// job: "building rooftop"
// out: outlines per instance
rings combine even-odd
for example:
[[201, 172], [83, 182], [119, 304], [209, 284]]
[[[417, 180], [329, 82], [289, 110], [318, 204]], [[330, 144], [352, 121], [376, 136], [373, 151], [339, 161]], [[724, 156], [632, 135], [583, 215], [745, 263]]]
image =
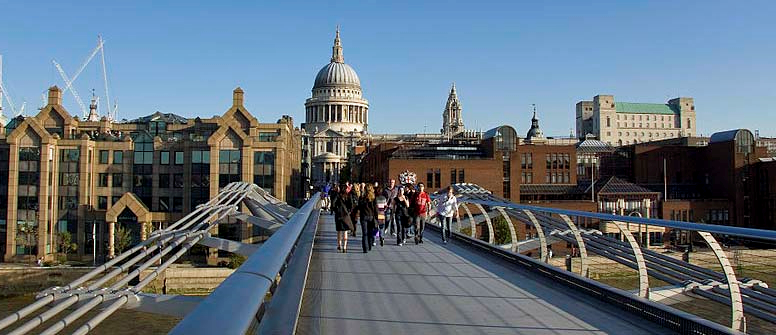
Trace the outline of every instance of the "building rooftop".
[[651, 103], [641, 103], [619, 102], [615, 102], [615, 109], [617, 113], [626, 113], [649, 114], [658, 114], [671, 115], [678, 114], [679, 110], [675, 106], [667, 104]]

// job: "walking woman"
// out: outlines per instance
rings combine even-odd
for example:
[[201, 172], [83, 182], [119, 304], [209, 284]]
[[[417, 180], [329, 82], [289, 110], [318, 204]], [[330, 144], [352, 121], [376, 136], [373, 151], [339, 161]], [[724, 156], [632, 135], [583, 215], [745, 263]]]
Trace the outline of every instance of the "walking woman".
[[410, 225], [409, 205], [409, 201], [405, 195], [404, 191], [401, 187], [397, 193], [397, 197], [392, 201], [393, 205], [393, 211], [397, 225], [397, 245], [401, 246], [406, 243], [407, 233], [407, 229]]
[[364, 190], [358, 206], [360, 216], [360, 220], [362, 232], [362, 244], [363, 252], [366, 253], [371, 250], [374, 240], [374, 231], [376, 228], [377, 206], [374, 188], [371, 184], [367, 184]]
[[353, 230], [353, 226], [350, 215], [351, 210], [349, 197], [345, 186], [341, 185], [338, 189], [335, 185], [335, 196], [332, 200], [332, 210], [335, 216], [335, 226], [337, 233], [337, 239], [338, 251], [347, 252], [348, 232]]
[[445, 197], [439, 199], [436, 210], [442, 229], [442, 235], [443, 243], [447, 244], [452, 235], [451, 232], [451, 224], [453, 219], [453, 215], [455, 215], [456, 219], [460, 221], [457, 199], [454, 194], [453, 187], [448, 187]]
[[350, 210], [351, 208], [350, 216], [353, 228], [352, 233], [353, 236], [356, 236], [357, 232], [359, 215], [358, 214], [358, 204], [361, 197], [361, 192], [360, 187], [358, 183], [353, 183], [350, 188], [350, 190], [348, 198], [350, 202]]

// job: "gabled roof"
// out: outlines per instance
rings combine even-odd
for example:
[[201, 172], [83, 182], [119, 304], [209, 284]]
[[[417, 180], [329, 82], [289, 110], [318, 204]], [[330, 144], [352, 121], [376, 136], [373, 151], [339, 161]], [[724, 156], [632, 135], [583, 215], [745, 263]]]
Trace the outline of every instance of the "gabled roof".
[[598, 194], [612, 194], [635, 193], [658, 193], [643, 187], [619, 178], [614, 176], [612, 176], [602, 182], [597, 182], [596, 184]]
[[653, 103], [639, 103], [619, 102], [615, 102], [615, 109], [617, 113], [626, 113], [649, 114], [660, 114], [671, 115], [678, 114], [679, 110], [674, 105]]
[[162, 113], [158, 111], [153, 114], [128, 121], [127, 123], [146, 123], [154, 121], [163, 121], [167, 123], [182, 124], [186, 124], [188, 121], [188, 119], [184, 117], [171, 113]]
[[583, 141], [578, 143], [576, 147], [578, 153], [591, 153], [610, 152], [614, 152], [615, 148], [607, 143], [599, 140], [593, 139], [586, 139]]

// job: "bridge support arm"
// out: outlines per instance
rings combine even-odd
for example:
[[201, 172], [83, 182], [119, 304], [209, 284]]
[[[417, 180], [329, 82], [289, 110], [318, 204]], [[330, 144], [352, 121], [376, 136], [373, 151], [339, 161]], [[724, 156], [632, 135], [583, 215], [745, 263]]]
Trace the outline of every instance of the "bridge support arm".
[[587, 253], [584, 242], [578, 229], [568, 215], [562, 214], [558, 214], [566, 223], [569, 227], [572, 232], [577, 243], [580, 251], [580, 274], [584, 277], [589, 277], [588, 266], [588, 260]]
[[709, 232], [698, 232], [712, 250], [721, 266], [727, 282], [730, 295], [731, 309], [731, 329], [746, 332], [746, 324], [743, 309], [743, 302], [738, 281], [737, 280], [736, 275], [724, 251], [714, 237]]
[[646, 265], [641, 248], [636, 240], [630, 232], [621, 222], [611, 221], [619, 230], [626, 239], [633, 251], [638, 269], [639, 281], [639, 296], [644, 298], [649, 299], [649, 291], [648, 274]]
[[518, 241], [517, 238], [516, 230], [513, 223], [511, 219], [506, 212], [503, 207], [495, 207], [495, 208], [502, 216], [506, 220], [508, 227], [510, 231], [511, 241], [511, 251], [513, 252], [517, 252]]
[[494, 227], [490, 218], [490, 217], [487, 212], [482, 205], [476, 203], [472, 204], [483, 214], [486, 220], [486, 223], [488, 227], [488, 242], [491, 244], [495, 244], [495, 236]]
[[537, 231], [538, 236], [539, 234], [540, 246], [540, 257], [543, 262], [548, 263], [549, 261], [549, 257], [547, 244], [547, 240], [545, 236], [542, 228], [538, 221], [532, 212], [526, 209], [522, 210], [529, 219]]
[[471, 238], [475, 238], [476, 240], [476, 223], [472, 214], [468, 207], [465, 203], [459, 203], [459, 208], [463, 207], [469, 219], [471, 229], [470, 236]]

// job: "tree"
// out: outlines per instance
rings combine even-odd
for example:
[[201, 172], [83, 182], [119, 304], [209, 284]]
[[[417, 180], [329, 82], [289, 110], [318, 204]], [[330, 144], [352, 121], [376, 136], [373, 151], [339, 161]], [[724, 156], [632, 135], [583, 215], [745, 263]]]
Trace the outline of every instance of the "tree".
[[491, 220], [494, 228], [495, 242], [497, 245], [501, 245], [511, 243], [511, 235], [508, 224], [506, 220], [503, 216], [497, 216]]
[[117, 225], [115, 229], [114, 238], [114, 247], [117, 254], [121, 253], [129, 247], [132, 241], [131, 235], [129, 230], [125, 228], [121, 225]]
[[59, 240], [59, 251], [67, 255], [77, 250], [77, 244], [72, 241], [72, 236], [69, 231], [65, 231], [58, 234]]

